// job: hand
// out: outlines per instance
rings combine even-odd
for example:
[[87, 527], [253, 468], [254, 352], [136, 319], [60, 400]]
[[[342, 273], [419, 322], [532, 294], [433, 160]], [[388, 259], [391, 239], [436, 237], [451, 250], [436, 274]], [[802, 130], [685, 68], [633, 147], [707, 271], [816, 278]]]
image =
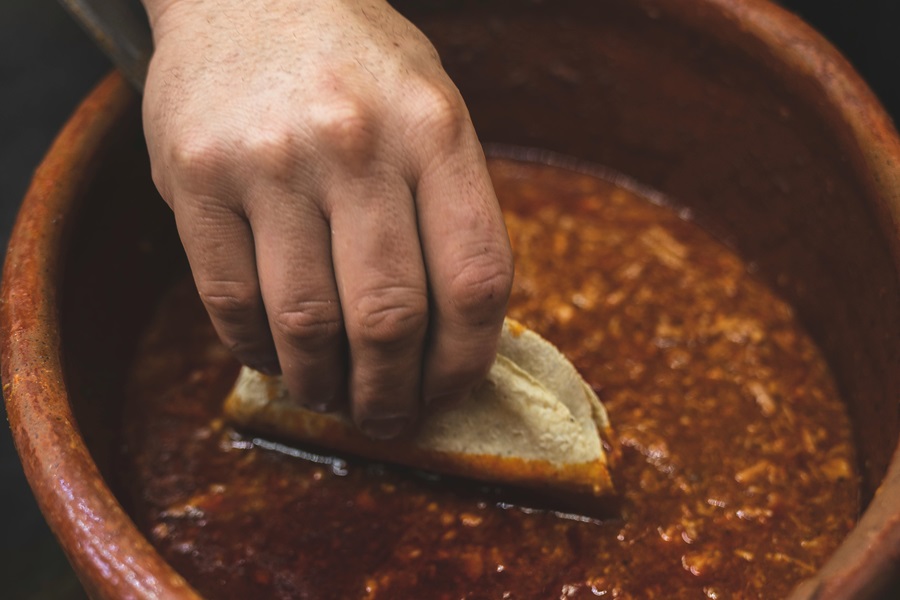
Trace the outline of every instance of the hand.
[[382, 0], [145, 0], [156, 41], [144, 98], [144, 124], [155, 184], [173, 211], [200, 295], [223, 342], [247, 365], [269, 373], [281, 371], [293, 398], [315, 410], [332, 410], [349, 401], [354, 421], [372, 437], [393, 438], [414, 420], [421, 401], [450, 401], [463, 396], [486, 374], [494, 357], [513, 275], [509, 241], [474, 130], [462, 100], [425, 36]]

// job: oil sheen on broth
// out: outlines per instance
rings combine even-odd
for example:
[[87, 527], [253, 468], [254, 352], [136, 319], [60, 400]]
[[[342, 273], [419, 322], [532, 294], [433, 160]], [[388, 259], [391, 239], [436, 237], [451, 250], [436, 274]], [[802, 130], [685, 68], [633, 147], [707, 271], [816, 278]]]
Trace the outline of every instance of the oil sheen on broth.
[[554, 342], [570, 358], [608, 407], [620, 456], [613, 474], [621, 494], [621, 517], [600, 521], [520, 508], [499, 502], [493, 491], [346, 457], [340, 458], [264, 443], [220, 420], [221, 403], [237, 373], [237, 365], [218, 343], [189, 280], [172, 289], [144, 338], [130, 376], [120, 468], [123, 503], [160, 553], [203, 594], [213, 598], [569, 598], [782, 597], [825, 561], [856, 521], [859, 485], [848, 420], [824, 361], [787, 306], [751, 275], [742, 260], [693, 223], [627, 189], [587, 172], [529, 162], [492, 159], [489, 164], [516, 255], [516, 277], [508, 313]]

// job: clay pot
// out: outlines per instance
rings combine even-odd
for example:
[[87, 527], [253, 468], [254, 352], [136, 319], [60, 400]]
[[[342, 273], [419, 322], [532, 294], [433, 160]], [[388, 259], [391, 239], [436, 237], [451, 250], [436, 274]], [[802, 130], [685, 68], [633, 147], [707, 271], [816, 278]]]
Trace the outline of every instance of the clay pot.
[[[878, 102], [843, 58], [797, 18], [762, 0], [643, 0], [602, 2], [555, 0], [551, 2], [410, 2], [407, 12], [433, 40], [468, 103], [482, 140], [545, 148], [613, 167], [676, 198], [748, 258], [777, 292], [790, 301], [827, 356], [853, 419], [863, 479], [865, 514], [826, 566], [796, 590], [793, 598], [866, 598], [895, 595], [900, 545], [900, 458], [896, 453], [900, 421], [900, 140]], [[12, 237], [4, 271], [2, 309], [3, 387], [17, 447], [40, 506], [89, 593], [96, 597], [194, 598], [195, 593], [160, 557], [132, 524], [106, 482], [119, 421], [124, 373], [138, 335], [165, 288], [186, 269], [170, 214], [153, 190], [140, 131], [137, 99], [117, 75], [95, 88], [68, 123], [35, 176]]]

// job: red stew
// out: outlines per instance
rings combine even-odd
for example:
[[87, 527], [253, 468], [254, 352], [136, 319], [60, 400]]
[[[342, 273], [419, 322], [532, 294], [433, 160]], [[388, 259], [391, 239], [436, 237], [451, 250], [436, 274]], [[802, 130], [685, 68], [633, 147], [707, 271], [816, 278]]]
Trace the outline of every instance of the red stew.
[[786, 305], [750, 274], [745, 263], [693, 223], [631, 191], [595, 175], [534, 163], [492, 160], [491, 169], [516, 254], [517, 273], [509, 313], [557, 344], [593, 385], [608, 408], [622, 456], [613, 474], [621, 494], [621, 518], [598, 521], [506, 505], [492, 491], [347, 457], [338, 458], [265, 442], [231, 428], [218, 415], [238, 367], [219, 344], [189, 281], [172, 290], [147, 334], [131, 374], [121, 471], [132, 516], [163, 556], [202, 593], [215, 598], [566, 598], [782, 597], [820, 566], [853, 525], [858, 511], [858, 478], [848, 419], [822, 357]]

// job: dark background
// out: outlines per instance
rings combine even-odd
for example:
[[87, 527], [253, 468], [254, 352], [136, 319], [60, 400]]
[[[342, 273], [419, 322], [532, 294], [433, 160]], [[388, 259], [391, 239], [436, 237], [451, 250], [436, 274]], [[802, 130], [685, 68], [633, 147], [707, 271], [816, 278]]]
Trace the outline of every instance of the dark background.
[[[0, 0], [0, 245], [4, 249], [19, 205], [32, 173], [53, 138], [78, 102], [111, 66], [54, 0]], [[19, 466], [7, 425], [0, 423], [0, 583], [4, 599], [77, 598], [84, 597], [65, 559], [41, 517]], [[900, 8], [898, 0], [785, 0], [781, 3], [804, 17], [843, 51], [872, 87], [895, 119], [900, 115]]]

